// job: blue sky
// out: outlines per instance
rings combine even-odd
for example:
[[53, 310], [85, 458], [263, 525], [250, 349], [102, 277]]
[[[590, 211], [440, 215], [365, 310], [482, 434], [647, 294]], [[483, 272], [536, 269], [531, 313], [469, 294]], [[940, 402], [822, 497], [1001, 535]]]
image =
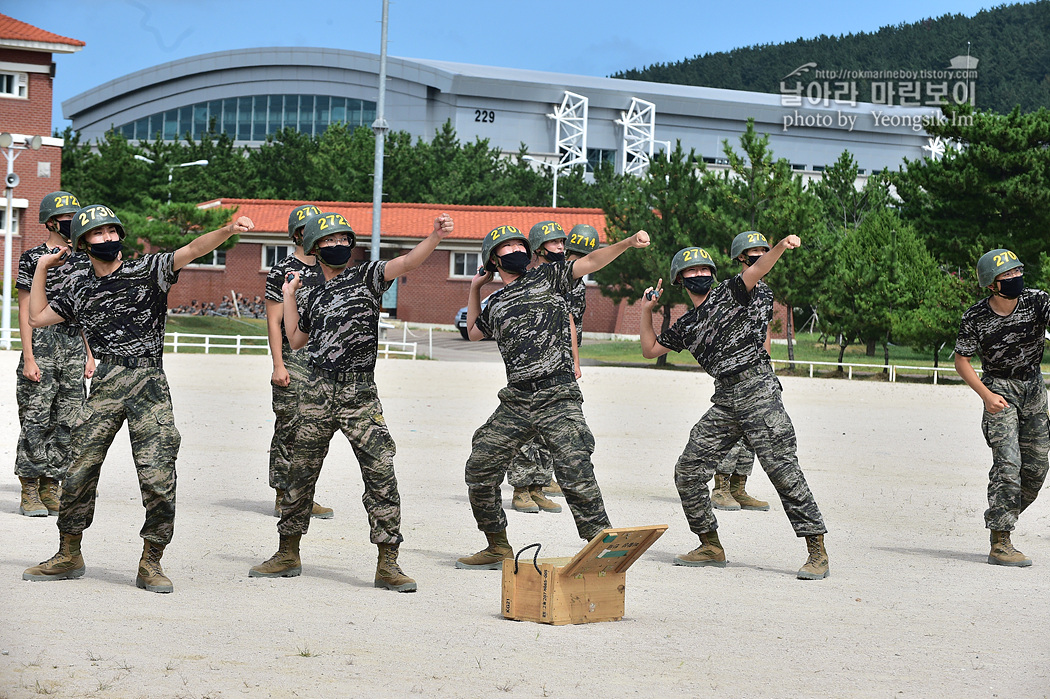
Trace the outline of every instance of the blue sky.
[[[389, 55], [600, 76], [622, 70], [755, 44], [778, 43], [817, 36], [855, 33], [952, 13], [972, 15], [1000, 3], [983, 0], [884, 0], [849, 4], [840, 0], [710, 2], [706, 0], [649, 0], [645, 2], [614, 0], [533, 0], [529, 2], [458, 0], [391, 0], [388, 45]], [[266, 0], [195, 0], [165, 1], [131, 0], [5, 0], [1, 12], [47, 30], [87, 42], [80, 53], [56, 56], [54, 126], [60, 130], [69, 123], [61, 118], [61, 101], [116, 77], [165, 62], [212, 51], [263, 46], [321, 46], [379, 53], [381, 0], [301, 0], [297, 2]]]

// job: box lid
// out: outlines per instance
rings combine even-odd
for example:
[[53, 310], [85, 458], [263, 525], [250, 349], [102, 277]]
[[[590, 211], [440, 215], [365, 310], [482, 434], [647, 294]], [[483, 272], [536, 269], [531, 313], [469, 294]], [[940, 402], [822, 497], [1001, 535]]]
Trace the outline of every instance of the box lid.
[[669, 525], [650, 525], [647, 526], [605, 529], [584, 546], [560, 572], [562, 575], [573, 576], [584, 573], [602, 572], [613, 573], [622, 573], [636, 561], [667, 529]]

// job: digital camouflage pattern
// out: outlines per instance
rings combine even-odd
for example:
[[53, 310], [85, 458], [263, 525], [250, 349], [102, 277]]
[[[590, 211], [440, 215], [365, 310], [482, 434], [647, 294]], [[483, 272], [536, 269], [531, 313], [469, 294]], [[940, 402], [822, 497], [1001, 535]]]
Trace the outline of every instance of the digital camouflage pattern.
[[742, 438], [734, 445], [726, 456], [716, 467], [716, 474], [730, 476], [734, 475], [749, 476], [752, 472], [756, 453], [751, 449], [746, 440]]
[[513, 458], [508, 468], [507, 479], [508, 483], [515, 488], [528, 488], [532, 486], [545, 486], [550, 483], [554, 473], [553, 458], [549, 450], [536, 440], [530, 440], [520, 448]]
[[757, 340], [753, 318], [755, 311], [749, 306], [756, 301], [772, 306], [772, 296], [756, 296], [748, 292], [740, 274], [719, 284], [711, 290], [702, 304], [690, 310], [657, 338], [658, 343], [672, 351], [689, 350], [702, 368], [715, 379], [733, 375], [749, 367], [756, 366], [768, 358], [761, 340]]
[[[283, 287], [288, 272], [299, 272], [302, 285], [296, 295], [297, 307], [301, 306], [305, 298], [308, 289], [324, 283], [324, 276], [318, 263], [307, 265], [292, 254], [283, 259], [272, 267], [266, 277], [264, 296], [265, 300], [279, 303], [283, 303]], [[281, 327], [282, 345], [288, 347], [288, 341], [283, 321]]]
[[481, 532], [494, 533], [507, 529], [507, 520], [503, 508], [500, 487], [511, 461], [523, 445], [534, 440], [545, 446], [552, 455], [554, 472], [575, 520], [579, 535], [587, 541], [610, 524], [590, 458], [594, 448], [593, 436], [587, 425], [581, 408], [583, 396], [575, 382], [534, 391], [519, 390], [508, 385], [499, 392], [500, 406], [474, 434], [471, 454], [466, 464], [465, 477], [473, 513]]
[[288, 488], [288, 475], [298, 422], [300, 394], [309, 376], [310, 372], [306, 349], [293, 350], [285, 343], [282, 349], [283, 362], [290, 378], [289, 386], [279, 386], [271, 383], [272, 407], [275, 416], [273, 436], [271, 440], [269, 455], [269, 484], [271, 488], [283, 491]]
[[281, 503], [282, 516], [277, 526], [280, 536], [302, 535], [308, 531], [316, 483], [335, 431], [341, 431], [348, 440], [359, 463], [364, 484], [363, 502], [369, 521], [371, 543], [379, 544], [399, 544], [403, 539], [400, 532], [400, 503], [393, 463], [396, 447], [387, 427], [374, 382], [370, 380], [336, 381], [312, 373], [301, 382], [299, 412], [291, 427], [295, 435], [288, 473], [288, 485]]
[[991, 390], [1005, 399], [1009, 406], [994, 415], [983, 410], [982, 430], [993, 455], [993, 464], [989, 473], [988, 500], [989, 506], [985, 513], [986, 527], [994, 531], [1012, 531], [1020, 514], [1035, 501], [1047, 475], [1050, 446], [1050, 423], [1047, 412], [1047, 392], [1043, 378], [1041, 374], [1027, 380], [1003, 379], [985, 376], [982, 381]]
[[146, 367], [132, 368], [109, 364], [100, 364], [92, 380], [90, 395], [77, 416], [72, 432], [72, 439], [76, 447], [75, 459], [69, 468], [64, 481], [57, 526], [61, 533], [78, 535], [92, 524], [95, 506], [96, 490], [101, 467], [112, 440], [127, 420], [132, 453], [146, 515], [140, 537], [163, 546], [172, 540], [175, 512], [176, 475], [175, 464], [182, 438], [174, 423], [169, 387], [161, 368]]
[[174, 268], [174, 253], [157, 253], [122, 261], [115, 271], [103, 277], [97, 277], [91, 265], [76, 269], [69, 280], [49, 302], [52, 309], [67, 320], [74, 320], [80, 324], [95, 355], [110, 355], [128, 358], [162, 358], [168, 296], [171, 286], [177, 282], [179, 274]]
[[386, 261], [374, 261], [343, 269], [335, 278], [310, 288], [299, 304], [300, 319], [299, 329], [309, 335], [307, 347], [311, 366], [328, 371], [372, 372], [376, 364], [378, 348], [378, 328], [382, 295], [392, 284], [384, 279]]
[[1044, 347], [1044, 333], [1050, 320], [1050, 295], [1039, 289], [1024, 289], [1018, 298], [1015, 310], [1009, 316], [1000, 316], [989, 306], [989, 298], [985, 298], [972, 306], [963, 314], [955, 348], [956, 355], [969, 358], [978, 355], [981, 359], [981, 366], [985, 376], [1025, 380], [1039, 373]]
[[564, 261], [544, 264], [528, 270], [514, 281], [491, 295], [488, 304], [481, 312], [475, 324], [487, 337], [495, 339], [505, 364], [508, 383], [536, 380], [558, 374], [574, 372], [569, 335], [568, 307], [565, 300], [576, 281], [572, 275], [573, 263]]
[[579, 278], [566, 297], [569, 311], [575, 324], [577, 347], [582, 346], [583, 332], [583, 318], [586, 308], [586, 285], [583, 278]]
[[16, 376], [16, 399], [21, 428], [16, 449], [15, 475], [24, 478], [38, 478], [42, 476], [62, 480], [72, 458], [71, 429], [76, 414], [86, 399], [86, 385], [84, 377], [86, 354], [83, 340], [79, 334], [68, 335], [51, 327], [35, 329], [33, 333], [34, 358], [39, 368], [41, 377], [38, 383], [24, 377], [24, 357], [20, 358]]
[[752, 369], [734, 378], [735, 382], [716, 382], [712, 406], [692, 429], [687, 445], [675, 466], [675, 481], [690, 528], [696, 535], [718, 529], [712, 508], [708, 486], [718, 464], [742, 437], [746, 437], [779, 495], [786, 514], [797, 536], [819, 535], [826, 532], [823, 519], [797, 461], [795, 431], [782, 403], [780, 382], [767, 364]]
[[[90, 267], [90, 263], [85, 253], [77, 253], [72, 255], [61, 265], [50, 268], [47, 274], [45, 288], [47, 299], [53, 299], [68, 282], [74, 270]], [[22, 253], [19, 259], [18, 271], [15, 286], [18, 291], [31, 292], [32, 283], [39, 260], [42, 256], [50, 252], [46, 244], [41, 244]], [[79, 331], [79, 326], [73, 321], [67, 320], [61, 323], [55, 324], [70, 333]]]

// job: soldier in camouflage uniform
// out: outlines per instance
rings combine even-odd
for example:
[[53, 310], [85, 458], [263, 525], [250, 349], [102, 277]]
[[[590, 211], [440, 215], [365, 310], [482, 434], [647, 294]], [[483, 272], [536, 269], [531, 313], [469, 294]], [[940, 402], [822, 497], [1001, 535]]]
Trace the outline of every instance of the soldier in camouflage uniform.
[[[766, 511], [770, 509], [768, 502], [754, 498], [746, 492], [746, 483], [753, 469], [755, 453], [745, 439], [741, 438], [725, 458], [718, 464], [714, 478], [715, 486], [711, 491], [711, 501], [715, 509], [731, 511], [743, 510]], [[761, 280], [756, 284], [753, 294], [753, 300], [750, 306], [756, 339], [761, 342], [767, 361], [771, 350], [770, 324], [773, 315], [772, 290]], [[770, 247], [763, 233], [755, 231], [747, 231], [737, 235], [731, 243], [731, 257], [742, 263], [741, 272], [753, 265]]]
[[363, 500], [370, 524], [370, 539], [380, 549], [374, 586], [401, 592], [415, 592], [418, 586], [397, 564], [399, 546], [403, 539], [400, 530], [400, 502], [393, 464], [395, 445], [386, 425], [373, 376], [378, 350], [378, 325], [383, 293], [396, 278], [417, 269], [453, 229], [453, 220], [445, 214], [435, 219], [433, 232], [408, 253], [389, 261], [374, 261], [348, 268], [356, 240], [354, 232], [341, 213], [324, 213], [308, 220], [304, 228], [303, 251], [319, 258], [324, 281], [307, 289], [297, 304], [296, 292], [302, 287], [302, 276], [295, 270], [283, 288], [285, 330], [292, 348], [307, 347], [309, 370], [299, 392], [299, 413], [295, 422], [288, 485], [282, 500], [278, 551], [268, 560], [250, 569], [249, 577], [291, 577], [301, 575], [300, 540], [308, 530], [314, 491], [332, 437], [338, 429], [347, 437], [358, 460], [364, 483]]
[[[307, 219], [322, 212], [314, 205], [302, 205], [291, 211], [288, 224], [289, 236], [295, 247], [293, 253], [275, 264], [267, 275], [265, 286], [265, 303], [269, 344], [273, 363], [272, 382], [272, 406], [275, 417], [274, 431], [269, 454], [269, 485], [276, 491], [274, 516], [280, 517], [280, 503], [287, 486], [288, 471], [299, 409], [298, 392], [307, 376], [307, 357], [305, 349], [293, 350], [289, 345], [283, 326], [283, 285], [289, 272], [299, 272], [304, 289], [323, 283], [323, 275], [314, 257], [305, 254], [302, 247], [303, 230]], [[328, 519], [334, 516], [333, 510], [314, 502], [310, 515], [315, 518]]]
[[[1035, 501], [1047, 475], [1050, 438], [1047, 409], [1047, 393], [1040, 366], [1044, 350], [1044, 335], [1050, 322], [1050, 296], [1045, 291], [1024, 287], [1023, 265], [1014, 253], [1003, 248], [986, 252], [978, 261], [977, 273], [980, 286], [989, 289], [993, 295], [974, 304], [963, 314], [955, 348], [955, 367], [962, 378], [984, 401], [982, 430], [993, 457], [987, 494], [988, 508], [985, 512], [985, 525], [990, 531], [991, 547], [988, 564], [1010, 566], [1030, 566], [1032, 561], [1013, 546], [1010, 537], [1020, 515]], [[975, 354], [980, 356], [983, 375], [980, 379], [970, 363]]]
[[747, 438], [777, 491], [796, 535], [806, 538], [809, 557], [796, 576], [800, 579], [823, 579], [830, 570], [822, 537], [827, 529], [797, 461], [795, 432], [781, 400], [781, 386], [755, 333], [750, 306], [755, 303], [772, 303], [772, 298], [760, 299], [755, 294], [756, 286], [785, 251], [800, 246], [799, 238], [791, 234], [739, 275], [712, 289], [716, 268], [708, 253], [700, 248], [684, 248], [672, 259], [670, 280], [684, 286], [694, 307], [657, 338], [652, 326], [652, 310], [661, 293], [662, 282], [646, 290], [640, 332], [643, 356], [650, 358], [688, 349], [705, 371], [715, 379], [714, 404], [693, 428], [687, 446], [675, 466], [675, 480], [691, 530], [699, 536], [702, 545], [691, 552], [676, 556], [675, 565], [724, 567], [727, 559], [719, 538], [707, 486], [718, 464], [742, 436]]
[[86, 572], [81, 550], [82, 532], [92, 524], [99, 471], [114, 437], [126, 420], [146, 517], [140, 535], [145, 540], [135, 585], [152, 592], [168, 593], [174, 590], [160, 563], [165, 547], [172, 539], [175, 512], [175, 464], [181, 437], [174, 423], [169, 388], [161, 365], [168, 293], [181, 268], [217, 248], [231, 236], [254, 227], [248, 217], [201, 236], [172, 253], [147, 254], [131, 260], [122, 259], [123, 225], [108, 206], [92, 205], [77, 210], [72, 223], [71, 249], [86, 251], [91, 263], [75, 270], [73, 278], [51, 299], [44, 293], [47, 270], [61, 263], [69, 248], [39, 259], [30, 297], [30, 323], [35, 329], [71, 320], [81, 325], [98, 362], [90, 393], [72, 428], [72, 441], [77, 447], [63, 486], [58, 523], [60, 546], [56, 556], [23, 572], [23, 579], [40, 581], [78, 578]]
[[[22, 350], [17, 372], [16, 397], [21, 428], [16, 450], [15, 473], [22, 485], [19, 512], [24, 516], [58, 515], [60, 483], [64, 478], [72, 453], [70, 434], [73, 417], [86, 398], [86, 380], [94, 373], [95, 364], [78, 325], [69, 321], [34, 330], [29, 323], [30, 292], [38, 260], [53, 248], [69, 245], [70, 228], [73, 215], [80, 207], [76, 197], [68, 192], [58, 191], [47, 194], [41, 201], [39, 219], [49, 232], [48, 238], [43, 244], [25, 251], [20, 257], [16, 285], [19, 311], [18, 316]], [[48, 272], [46, 294], [54, 296], [78, 264], [86, 264], [83, 254], [76, 254]]]
[[[647, 247], [650, 237], [643, 231], [574, 262], [554, 262], [527, 269], [531, 255], [528, 239], [514, 226], [501, 226], [487, 233], [482, 245], [483, 269], [472, 279], [468, 300], [467, 328], [470, 339], [495, 338], [506, 366], [508, 385], [499, 392], [500, 405], [487, 422], [475, 432], [465, 474], [471, 506], [479, 529], [486, 535], [488, 546], [474, 555], [458, 559], [456, 568], [497, 569], [513, 553], [506, 534], [507, 520], [501, 504], [500, 489], [507, 468], [523, 443], [536, 438], [553, 454], [554, 468], [581, 537], [588, 540], [610, 525], [590, 460], [594, 442], [581, 410], [582, 396], [575, 381], [570, 348], [568, 310], [564, 299], [578, 279], [605, 266], [630, 247]], [[506, 286], [491, 295], [485, 310], [481, 309], [481, 288], [491, 280], [497, 268]]]

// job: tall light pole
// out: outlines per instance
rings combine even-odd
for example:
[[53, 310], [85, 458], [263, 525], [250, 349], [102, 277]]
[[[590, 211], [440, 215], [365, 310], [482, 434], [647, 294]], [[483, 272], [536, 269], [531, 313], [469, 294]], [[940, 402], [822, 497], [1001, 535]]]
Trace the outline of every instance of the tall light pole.
[[381, 210], [383, 183], [383, 166], [385, 139], [389, 126], [385, 119], [385, 96], [387, 76], [387, 36], [389, 0], [383, 0], [382, 10], [380, 66], [376, 120], [372, 123], [372, 129], [375, 136], [375, 148], [373, 194], [373, 218], [371, 238], [370, 261], [379, 261], [380, 255]]
[[521, 158], [525, 161], [532, 162], [543, 167], [551, 169], [553, 174], [552, 208], [557, 208], [557, 185], [560, 168], [558, 164], [552, 164], [545, 161], [539, 160], [529, 155], [525, 155]]
[[7, 160], [7, 169], [5, 178], [6, 198], [6, 207], [4, 225], [4, 237], [2, 321], [0, 321], [0, 348], [7, 350], [11, 349], [11, 326], [10, 322], [11, 306], [11, 267], [13, 224], [13, 190], [19, 184], [19, 179], [13, 168], [13, 163], [24, 149], [39, 150], [42, 146], [42, 137], [6, 133], [0, 133], [0, 145]]
[[[169, 171], [168, 178], [168, 196], [167, 201], [171, 203], [171, 192], [172, 188], [173, 172], [176, 167], [205, 166], [209, 165], [209, 161], [205, 158], [200, 160], [167, 166]], [[153, 165], [155, 161], [145, 156], [138, 154], [134, 154], [132, 158]]]

